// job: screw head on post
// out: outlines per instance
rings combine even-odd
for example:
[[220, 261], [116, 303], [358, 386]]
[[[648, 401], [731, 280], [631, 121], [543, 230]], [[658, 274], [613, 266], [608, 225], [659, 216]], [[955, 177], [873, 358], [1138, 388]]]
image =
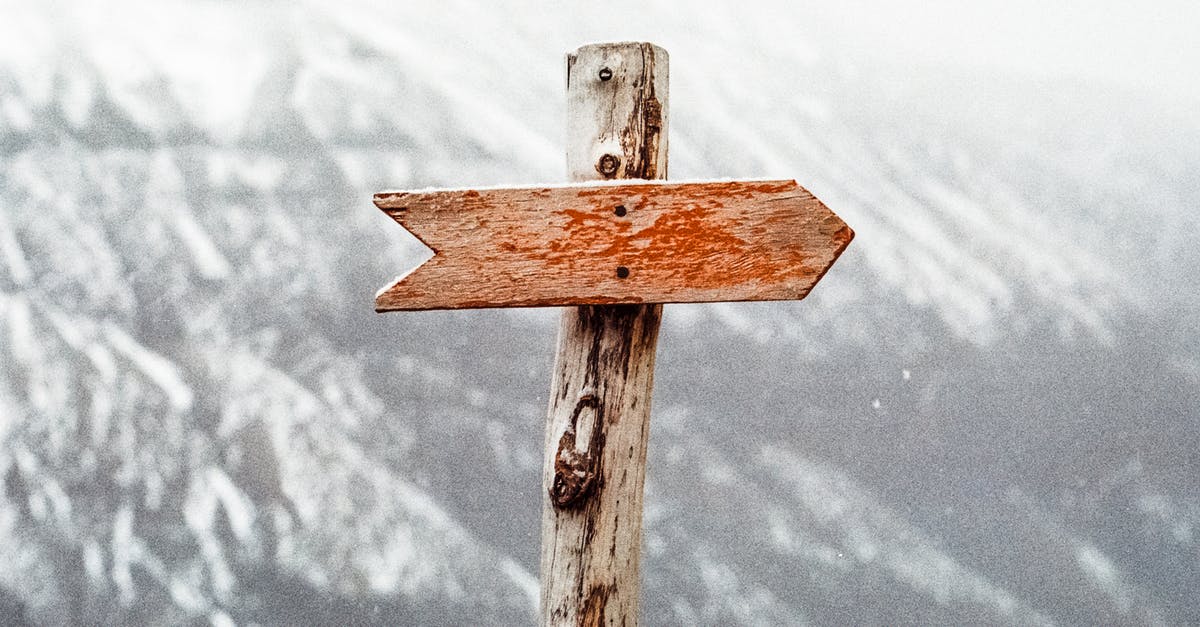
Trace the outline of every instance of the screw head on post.
[[610, 68], [604, 67], [599, 70], [599, 77], [601, 81], [607, 81], [611, 79], [613, 74]]

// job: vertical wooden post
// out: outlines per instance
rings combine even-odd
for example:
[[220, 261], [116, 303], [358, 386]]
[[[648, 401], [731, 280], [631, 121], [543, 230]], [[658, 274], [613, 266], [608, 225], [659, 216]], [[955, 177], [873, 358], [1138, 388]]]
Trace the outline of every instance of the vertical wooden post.
[[[662, 305], [576, 306], [563, 310], [546, 428], [541, 566], [541, 604], [543, 625], [637, 624], [643, 489], [655, 355]], [[648, 43], [590, 44], [567, 56], [567, 166], [572, 181], [630, 178], [667, 178], [667, 51]], [[619, 278], [638, 281], [638, 259], [630, 259], [611, 269]], [[618, 221], [637, 207], [615, 207], [608, 217]]]

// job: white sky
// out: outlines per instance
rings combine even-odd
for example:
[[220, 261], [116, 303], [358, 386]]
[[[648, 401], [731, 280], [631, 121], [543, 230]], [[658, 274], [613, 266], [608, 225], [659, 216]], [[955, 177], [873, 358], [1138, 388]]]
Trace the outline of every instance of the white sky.
[[[684, 2], [673, 0], [608, 0], [602, 3], [554, 2], [543, 9], [569, 25], [570, 39], [555, 43], [564, 49], [575, 48], [580, 32], [589, 32], [588, 41], [644, 39], [665, 45], [670, 51], [700, 44], [693, 38], [729, 35], [721, 44], [731, 58], [746, 54], [746, 40], [737, 33], [754, 33], [753, 45], [757, 48], [815, 46], [823, 62], [832, 62], [841, 50], [898, 61], [1000, 71], [1039, 78], [1077, 78], [1153, 90], [1168, 98], [1200, 99], [1200, 0], [1091, 1], [1085, 0], [925, 0], [905, 2], [898, 0], [715, 0]], [[716, 27], [693, 33], [691, 40], [673, 42], [668, 33], [675, 34], [682, 22]]]
[[1047, 78], [1076, 77], [1153, 90], [1169, 98], [1200, 99], [1200, 2], [1181, 0], [1113, 2], [1074, 0], [987, 0], [983, 1], [927, 0], [917, 2], [846, 0], [824, 4], [812, 16], [848, 45], [863, 51], [876, 50], [884, 54], [910, 54], [920, 61], [972, 67], [990, 67], [1009, 72]]

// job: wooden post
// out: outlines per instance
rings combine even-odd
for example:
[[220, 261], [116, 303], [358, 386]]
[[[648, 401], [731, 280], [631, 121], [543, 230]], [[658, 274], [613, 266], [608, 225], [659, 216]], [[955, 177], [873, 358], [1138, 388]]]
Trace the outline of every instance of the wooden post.
[[[543, 625], [637, 624], [643, 488], [656, 346], [662, 305], [605, 305], [566, 308], [562, 314], [546, 430], [541, 565], [541, 604]], [[666, 51], [647, 42], [586, 45], [567, 57], [567, 165], [571, 181], [631, 178], [666, 178], [668, 62]], [[637, 282], [635, 259], [611, 269], [620, 279]], [[624, 215], [623, 207], [616, 207], [615, 220]]]

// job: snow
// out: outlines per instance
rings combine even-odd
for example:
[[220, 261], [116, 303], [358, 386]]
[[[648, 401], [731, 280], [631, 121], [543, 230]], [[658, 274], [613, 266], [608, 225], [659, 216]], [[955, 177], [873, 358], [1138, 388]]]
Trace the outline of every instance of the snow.
[[[1127, 583], [1113, 561], [1095, 546], [1090, 543], [1079, 541], [1076, 551], [1076, 557], [1080, 569], [1092, 582], [1097, 587], [1110, 598], [1121, 615], [1129, 615], [1134, 605], [1134, 598], [1137, 592], [1131, 585]], [[1160, 617], [1156, 623], [1165, 624]]]
[[105, 581], [104, 564], [104, 557], [103, 552], [99, 544], [94, 540], [90, 540], [84, 545], [83, 556], [84, 568], [89, 578], [94, 582], [98, 584]]
[[[390, 29], [382, 27], [391, 18], [402, 24], [402, 15], [381, 16], [378, 7], [352, 2], [346, 4], [338, 11], [325, 12], [325, 16], [346, 29], [348, 34], [402, 62], [406, 79], [437, 87], [449, 118], [454, 126], [480, 142], [483, 149], [493, 154], [510, 156], [545, 172], [552, 172], [561, 167], [561, 149], [554, 140], [533, 127], [529, 119], [505, 108], [491, 105], [488, 96], [498, 87], [501, 74], [487, 75], [487, 65], [472, 66], [466, 58], [449, 55], [429, 64], [425, 51], [445, 46], [429, 39], [449, 35], [469, 42], [474, 34], [476, 40], [486, 40], [493, 23], [486, 19], [460, 21], [452, 18], [453, 12], [446, 12], [440, 19], [451, 19], [454, 27], [439, 34], [423, 29]], [[409, 124], [418, 137], [436, 128]], [[518, 60], [511, 57], [504, 59], [510, 68], [517, 67]], [[429, 137], [430, 143], [436, 143], [436, 137]], [[520, 76], [524, 73], [515, 73], [506, 76]], [[394, 8], [387, 11], [405, 12]]]
[[165, 395], [172, 409], [176, 412], [185, 412], [191, 409], [194, 397], [192, 389], [185, 382], [179, 370], [171, 360], [150, 350], [138, 342], [118, 326], [108, 323], [103, 326], [103, 335], [109, 345], [131, 362], [135, 369], [158, 386]]
[[[236, 139], [269, 66], [265, 41], [279, 41], [278, 27], [253, 5], [225, 7], [201, 3], [157, 2], [126, 0], [103, 5], [55, 6], [51, 9], [62, 30], [72, 33], [76, 53], [92, 61], [109, 95], [145, 129], [162, 135], [175, 124], [177, 113], [163, 102], [163, 86], [155, 86], [157, 76], [171, 76], [173, 80], [165, 86], [188, 120], [220, 142]], [[77, 117], [87, 109], [85, 103], [73, 107]]]
[[212, 612], [209, 616], [209, 620], [212, 627], [236, 627], [236, 622], [226, 612], [219, 610]]
[[137, 553], [136, 540], [133, 536], [133, 513], [129, 505], [124, 505], [117, 512], [112, 525], [111, 540], [111, 555], [112, 563], [110, 574], [112, 581], [116, 586], [122, 604], [129, 607], [136, 599], [136, 590], [131, 571]]
[[43, 105], [52, 98], [54, 74], [45, 70], [54, 66], [55, 42], [60, 37], [53, 21], [47, 19], [42, 8], [27, 3], [7, 2], [3, 8], [5, 20], [0, 21], [0, 59], [4, 59], [6, 68], [16, 82], [22, 100], [35, 107]]
[[164, 215], [174, 229], [185, 249], [189, 252], [198, 271], [203, 278], [211, 280], [224, 279], [230, 273], [230, 265], [210, 237], [199, 223], [187, 201], [186, 189], [181, 172], [173, 157], [167, 151], [160, 151], [153, 159], [150, 169], [150, 182], [146, 194], [146, 204]]
[[252, 537], [252, 525], [256, 517], [255, 506], [244, 493], [238, 489], [228, 475], [218, 468], [210, 467], [207, 471], [208, 491], [214, 493], [219, 500], [236, 538], [243, 543], [251, 541]]
[[501, 571], [506, 575], [523, 591], [527, 598], [530, 608], [537, 607], [540, 602], [540, 589], [537, 577], [530, 573], [510, 558], [504, 558], [500, 565]]
[[897, 578], [916, 588], [926, 590], [941, 606], [967, 601], [987, 606], [999, 617], [1029, 624], [1052, 624], [1049, 618], [1022, 604], [1016, 597], [957, 561], [918, 529], [906, 523], [903, 517], [877, 501], [868, 491], [858, 485], [843, 472], [809, 460], [777, 446], [764, 448], [760, 456], [760, 465], [786, 479], [794, 486], [795, 504], [805, 510], [822, 527], [833, 527], [841, 537], [842, 549], [862, 565], [878, 561]]
[[4, 96], [0, 98], [0, 121], [7, 127], [16, 132], [26, 132], [34, 125], [33, 117], [28, 109], [17, 99], [10, 96]]
[[214, 527], [219, 505], [229, 516], [229, 520], [236, 528], [241, 525], [244, 536], [253, 514], [248, 512], [242, 500], [235, 493], [231, 496], [227, 477], [222, 481], [222, 473], [217, 469], [210, 468], [194, 477], [189, 492], [189, 497], [183, 509], [183, 515], [199, 545], [199, 549], [209, 572], [209, 580], [218, 598], [229, 598], [235, 589], [236, 579]]
[[215, 150], [205, 154], [205, 163], [208, 182], [219, 187], [230, 187], [237, 183], [244, 184], [261, 193], [268, 194], [277, 189], [288, 168], [286, 161], [273, 155], [233, 150]]
[[23, 362], [30, 367], [42, 359], [36, 341], [28, 299], [20, 295], [5, 294], [0, 303], [4, 305], [4, 311], [7, 315], [6, 325], [9, 331], [8, 338], [11, 353], [18, 362]]
[[32, 280], [33, 276], [28, 264], [28, 260], [18, 242], [12, 226], [8, 221], [7, 212], [0, 212], [0, 256], [12, 282], [18, 286], [28, 285]]

